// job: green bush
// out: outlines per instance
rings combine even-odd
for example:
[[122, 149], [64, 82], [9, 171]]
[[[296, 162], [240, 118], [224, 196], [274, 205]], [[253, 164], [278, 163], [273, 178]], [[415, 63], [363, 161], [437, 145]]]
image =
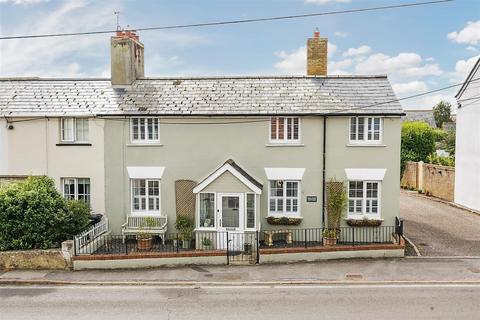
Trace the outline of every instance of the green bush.
[[453, 156], [445, 157], [441, 157], [436, 154], [437, 153], [433, 153], [427, 157], [427, 162], [433, 164], [435, 164], [445, 166], [449, 166], [454, 167], [455, 165], [455, 157]]
[[425, 122], [404, 122], [402, 126], [401, 139], [401, 162], [402, 174], [406, 161], [427, 161], [427, 157], [435, 151], [435, 142], [438, 138], [439, 134]]
[[89, 220], [89, 208], [84, 204], [77, 202], [65, 200], [55, 188], [53, 180], [47, 177], [30, 177], [24, 181], [8, 184], [0, 187], [0, 250], [12, 250], [41, 248], [45, 249], [59, 246], [62, 241], [70, 239], [77, 233], [85, 229]]

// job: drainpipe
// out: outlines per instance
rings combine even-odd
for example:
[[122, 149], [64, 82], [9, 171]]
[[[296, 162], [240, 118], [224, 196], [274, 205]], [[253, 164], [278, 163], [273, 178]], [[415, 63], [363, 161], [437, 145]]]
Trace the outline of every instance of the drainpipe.
[[324, 228], [325, 220], [325, 208], [326, 182], [326, 131], [327, 117], [323, 115], [323, 146], [322, 151], [323, 155], [322, 160], [322, 228]]

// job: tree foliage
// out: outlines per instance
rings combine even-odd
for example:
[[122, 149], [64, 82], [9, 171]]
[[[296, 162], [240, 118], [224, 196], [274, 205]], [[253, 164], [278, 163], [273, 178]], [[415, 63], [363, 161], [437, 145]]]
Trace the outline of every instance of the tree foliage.
[[443, 124], [443, 123], [452, 121], [451, 120], [451, 105], [449, 102], [441, 101], [433, 108], [433, 113], [436, 125], [438, 128], [442, 128]]
[[402, 169], [403, 169], [406, 161], [427, 161], [427, 157], [435, 151], [435, 141], [438, 139], [437, 134], [434, 129], [424, 122], [404, 122], [402, 126], [401, 139], [401, 159]]
[[438, 144], [439, 149], [442, 149], [450, 153], [450, 155], [454, 156], [455, 154], [456, 137], [456, 133], [455, 130], [446, 130]]
[[59, 246], [61, 242], [84, 230], [88, 224], [90, 211], [87, 205], [81, 202], [65, 200], [55, 188], [53, 180], [47, 177], [29, 177], [24, 181], [8, 184], [0, 187], [0, 250], [12, 250], [41, 248], [45, 249]]

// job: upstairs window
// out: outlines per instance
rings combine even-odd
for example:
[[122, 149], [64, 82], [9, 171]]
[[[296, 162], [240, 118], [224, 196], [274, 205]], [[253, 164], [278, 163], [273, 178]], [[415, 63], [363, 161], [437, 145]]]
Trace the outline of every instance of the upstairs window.
[[276, 143], [296, 143], [300, 141], [300, 121], [299, 117], [272, 117], [270, 123], [270, 141]]
[[89, 205], [90, 205], [91, 192], [90, 189], [90, 178], [62, 178], [62, 185], [63, 195], [65, 199], [70, 200], [76, 200], [83, 201]]
[[380, 182], [376, 181], [349, 181], [348, 196], [348, 216], [354, 218], [360, 216], [380, 217]]
[[61, 121], [61, 142], [89, 142], [89, 132], [88, 119], [84, 118], [62, 118]]
[[159, 134], [159, 118], [131, 118], [131, 143], [160, 143]]
[[382, 118], [378, 117], [350, 117], [350, 143], [363, 144], [361, 143], [370, 144], [381, 143], [382, 137]]
[[273, 215], [297, 215], [300, 213], [299, 206], [300, 199], [299, 196], [299, 186], [300, 182], [298, 181], [270, 180], [269, 183], [269, 213]]

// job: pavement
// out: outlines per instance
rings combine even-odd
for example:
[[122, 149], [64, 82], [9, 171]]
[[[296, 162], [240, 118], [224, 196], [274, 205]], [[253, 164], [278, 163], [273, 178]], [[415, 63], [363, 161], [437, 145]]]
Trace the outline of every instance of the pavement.
[[327, 286], [302, 286], [260, 287], [256, 286], [222, 287], [196, 287], [126, 286], [54, 286], [0, 287], [0, 316], [1, 320], [46, 319], [50, 320], [79, 319], [100, 319], [104, 320], [139, 319], [275, 319], [353, 319], [357, 320], [384, 319], [396, 320], [413, 319], [478, 319], [480, 308], [478, 301], [480, 294], [480, 285], [409, 285]]
[[410, 257], [412, 258], [336, 260], [310, 263], [278, 264], [268, 264], [252, 266], [201, 266], [147, 269], [121, 270], [96, 270], [76, 271], [16, 270], [0, 273], [0, 285], [28, 284], [45, 285], [96, 285], [181, 285], [190, 286], [201, 285], [208, 286], [231, 285], [312, 285], [316, 284], [385, 283], [480, 283], [480, 258]]
[[415, 192], [402, 190], [400, 194], [400, 215], [404, 220], [404, 230], [405, 236], [411, 240], [416, 246], [422, 256], [480, 256], [480, 215], [450, 205], [446, 203], [430, 199]]

